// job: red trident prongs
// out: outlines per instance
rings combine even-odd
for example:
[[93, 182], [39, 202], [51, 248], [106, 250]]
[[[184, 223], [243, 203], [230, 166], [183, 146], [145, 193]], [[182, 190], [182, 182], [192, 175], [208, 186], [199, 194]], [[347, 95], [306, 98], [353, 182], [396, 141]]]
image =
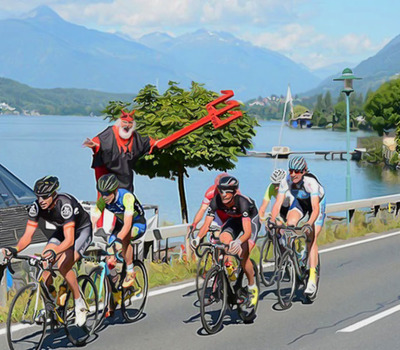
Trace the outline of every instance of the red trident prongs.
[[[190, 125], [170, 135], [165, 138], [158, 141], [154, 146], [155, 146], [161, 149], [166, 147], [193, 131], [201, 127], [211, 121], [213, 125], [216, 129], [224, 126], [236, 119], [242, 116], [242, 111], [230, 111], [231, 109], [239, 106], [238, 102], [234, 100], [226, 101], [234, 95], [233, 90], [224, 90], [220, 92], [223, 94], [223, 95], [207, 104], [206, 107], [208, 114], [202, 118]], [[222, 115], [228, 112], [229, 110], [230, 117], [221, 120], [218, 116]], [[214, 108], [219, 104], [225, 102], [226, 106], [220, 109]]]

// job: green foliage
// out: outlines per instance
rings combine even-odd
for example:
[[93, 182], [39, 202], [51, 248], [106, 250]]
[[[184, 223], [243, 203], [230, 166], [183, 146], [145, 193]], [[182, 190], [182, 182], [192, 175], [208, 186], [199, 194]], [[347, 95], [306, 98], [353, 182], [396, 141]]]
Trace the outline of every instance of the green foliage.
[[43, 115], [89, 115], [90, 113], [99, 114], [106, 106], [110, 99], [122, 99], [128, 102], [132, 95], [101, 92], [92, 90], [82, 89], [36, 89], [9, 79], [0, 78], [0, 102], [5, 102], [20, 112], [27, 111], [36, 111]]
[[379, 135], [383, 135], [383, 130], [398, 126], [400, 122], [400, 79], [396, 79], [385, 83], [380, 86], [378, 90], [370, 94], [364, 106], [367, 121], [371, 124], [372, 128], [377, 131]]
[[384, 162], [382, 150], [382, 137], [375, 136], [372, 136], [368, 137], [358, 138], [359, 145], [358, 146], [362, 148], [366, 148], [366, 152], [363, 157], [363, 161], [374, 164], [378, 163], [382, 163]]
[[293, 109], [294, 115], [294, 117], [298, 117], [304, 113], [308, 110], [307, 107], [300, 105], [296, 105], [296, 107], [295, 105]]

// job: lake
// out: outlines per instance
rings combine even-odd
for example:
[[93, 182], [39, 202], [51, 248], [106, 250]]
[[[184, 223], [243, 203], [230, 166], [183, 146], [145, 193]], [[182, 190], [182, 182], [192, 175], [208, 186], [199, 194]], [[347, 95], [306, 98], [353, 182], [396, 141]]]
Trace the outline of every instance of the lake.
[[[81, 146], [86, 137], [93, 137], [110, 124], [106, 121], [98, 117], [53, 116], [27, 117], [23, 116], [0, 116], [0, 163], [29, 185], [32, 186], [37, 179], [50, 173], [59, 177], [62, 191], [70, 193], [83, 200], [96, 200], [94, 172], [90, 167], [92, 151]], [[161, 221], [180, 223], [180, 209], [177, 182], [161, 178], [150, 179], [146, 176], [135, 175], [135, 192], [142, 203], [159, 205]], [[353, 160], [351, 164], [352, 200], [400, 193], [400, 179], [397, 172], [373, 166], [363, 167]], [[346, 150], [346, 134], [328, 129], [308, 129], [298, 130], [284, 127], [282, 141], [282, 145], [289, 146], [292, 151], [337, 150]], [[239, 179], [241, 192], [253, 198], [260, 205], [272, 171], [274, 167], [274, 160], [265, 158], [241, 157], [231, 173]], [[317, 175], [326, 190], [327, 203], [345, 201], [346, 195], [345, 187], [346, 161], [325, 161], [323, 156], [305, 155], [310, 171]], [[190, 220], [195, 215], [206, 189], [212, 184], [217, 172], [206, 171], [202, 172], [197, 169], [188, 169], [189, 177], [185, 181]], [[262, 122], [253, 141], [255, 151], [270, 151], [278, 142], [281, 122]], [[351, 149], [356, 147], [357, 137], [375, 135], [364, 131], [351, 132]], [[287, 160], [276, 160], [277, 167], [287, 169]]]

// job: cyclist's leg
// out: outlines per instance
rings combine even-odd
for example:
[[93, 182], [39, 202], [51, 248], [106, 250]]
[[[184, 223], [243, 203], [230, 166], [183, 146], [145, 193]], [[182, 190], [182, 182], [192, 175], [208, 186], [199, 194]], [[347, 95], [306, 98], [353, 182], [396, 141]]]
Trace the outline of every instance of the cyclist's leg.
[[311, 257], [309, 259], [310, 267], [315, 269], [318, 264], [318, 249], [317, 240], [318, 236], [322, 229], [324, 222], [326, 214], [325, 212], [326, 208], [326, 204], [325, 197], [321, 200], [320, 204], [320, 208], [318, 217], [314, 224], [314, 233], [312, 239], [311, 246], [309, 252], [310, 252], [309, 256]]
[[123, 241], [123, 248], [126, 243], [129, 245], [126, 248], [124, 258], [127, 266], [126, 275], [123, 285], [124, 288], [127, 288], [133, 285], [135, 276], [133, 265], [133, 249], [131, 241], [141, 238], [144, 234], [146, 230], [146, 222], [144, 218], [140, 218], [139, 220], [134, 222], [130, 234], [125, 238], [128, 238], [128, 242]]

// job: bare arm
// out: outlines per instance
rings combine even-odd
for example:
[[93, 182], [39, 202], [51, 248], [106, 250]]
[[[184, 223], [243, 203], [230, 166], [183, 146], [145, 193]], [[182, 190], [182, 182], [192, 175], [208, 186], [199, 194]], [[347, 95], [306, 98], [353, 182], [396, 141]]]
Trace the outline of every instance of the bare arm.
[[208, 207], [208, 204], [201, 203], [203, 204], [200, 207], [193, 220], [192, 226], [194, 227], [192, 228], [196, 228], [196, 227], [203, 217]]
[[69, 222], [63, 226], [64, 239], [61, 243], [61, 244], [57, 246], [53, 249], [57, 255], [63, 252], [64, 252], [70, 248], [73, 247], [75, 240], [75, 222]]
[[241, 242], [242, 243], [246, 242], [249, 238], [250, 239], [252, 231], [251, 226], [251, 219], [248, 217], [244, 218], [242, 218], [242, 222], [243, 230], [244, 234], [239, 238]]
[[271, 216], [271, 221], [275, 222], [276, 218], [280, 212], [281, 207], [285, 198], [285, 194], [283, 193], [278, 193], [276, 200], [272, 209]]
[[200, 229], [200, 230], [197, 237], [200, 239], [202, 239], [207, 233], [212, 222], [214, 218], [215, 217], [210, 216], [206, 216], [204, 223]]
[[260, 220], [264, 221], [265, 219], [265, 211], [270, 201], [271, 200], [267, 200], [263, 199], [262, 203], [259, 209], [259, 214]]
[[311, 198], [312, 212], [308, 221], [307, 220], [307, 224], [313, 225], [318, 217], [320, 208], [319, 197], [317, 196], [312, 196]]
[[30, 220], [28, 220], [23, 236], [20, 239], [16, 246], [17, 251], [19, 252], [23, 250], [28, 246], [29, 246], [32, 240], [33, 235], [36, 230], [37, 226], [38, 228], [38, 223]]

